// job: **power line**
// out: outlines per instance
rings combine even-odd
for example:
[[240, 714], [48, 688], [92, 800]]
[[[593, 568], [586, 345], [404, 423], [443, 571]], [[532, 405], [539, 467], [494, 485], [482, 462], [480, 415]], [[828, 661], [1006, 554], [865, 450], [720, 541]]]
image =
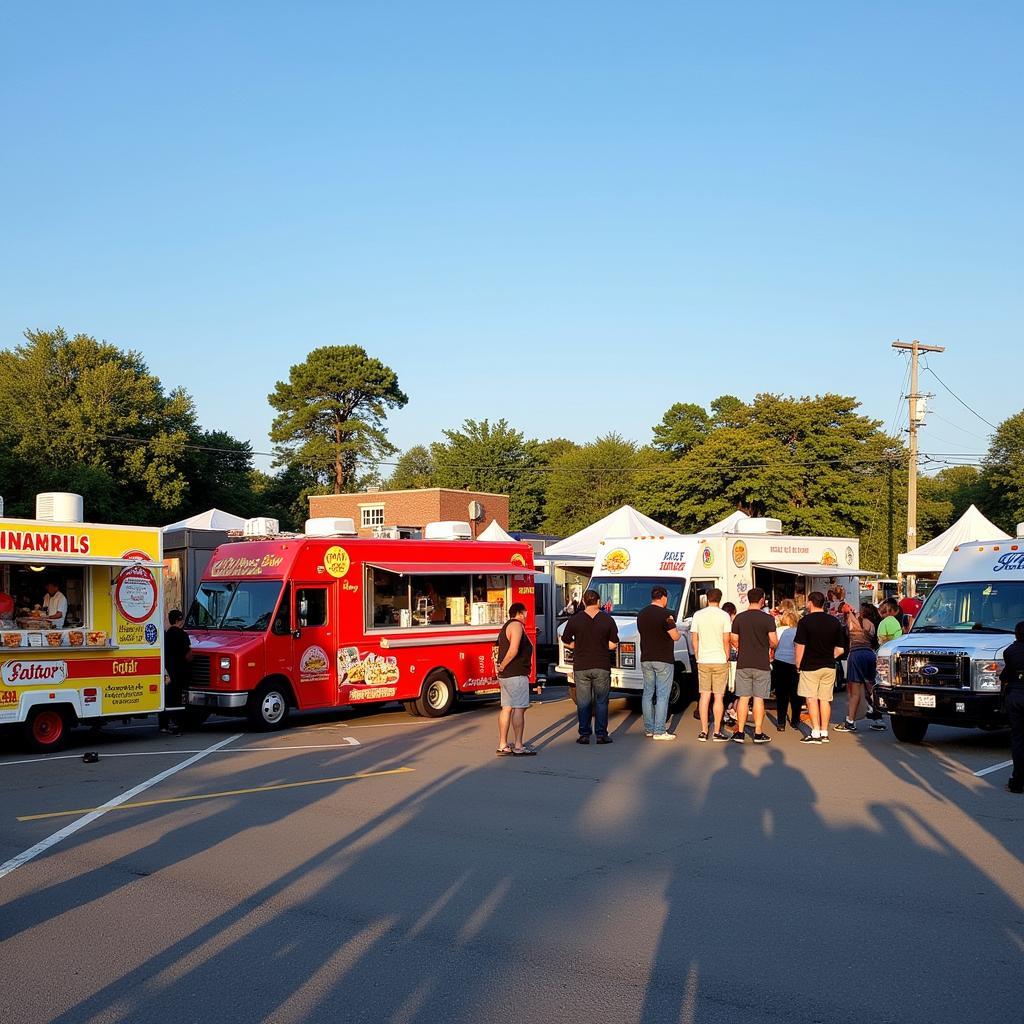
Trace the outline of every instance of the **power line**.
[[969, 405], [954, 392], [946, 384], [930, 366], [925, 358], [924, 365], [924, 369], [933, 376], [944, 389], [958, 402], [966, 409], [983, 422], [994, 430], [998, 430], [997, 426], [989, 421]]

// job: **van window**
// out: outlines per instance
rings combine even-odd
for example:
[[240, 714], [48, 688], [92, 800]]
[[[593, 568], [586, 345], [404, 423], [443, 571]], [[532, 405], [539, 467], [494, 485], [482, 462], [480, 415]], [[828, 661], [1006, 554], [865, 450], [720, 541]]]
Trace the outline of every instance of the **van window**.
[[296, 592], [296, 614], [299, 628], [317, 627], [326, 625], [328, 620], [327, 601], [327, 590], [323, 588], [298, 588]]
[[689, 591], [684, 619], [689, 619], [699, 610], [707, 606], [707, 592], [717, 586], [716, 580], [692, 580]]

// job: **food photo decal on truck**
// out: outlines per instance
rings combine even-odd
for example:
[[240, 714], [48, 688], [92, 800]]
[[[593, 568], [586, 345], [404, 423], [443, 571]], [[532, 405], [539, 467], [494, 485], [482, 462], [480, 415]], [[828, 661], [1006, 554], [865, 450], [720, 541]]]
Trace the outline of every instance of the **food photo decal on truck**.
[[621, 573], [626, 571], [630, 564], [630, 557], [629, 552], [625, 549], [620, 547], [612, 550], [605, 556], [602, 562], [602, 569], [610, 573]]
[[839, 563], [838, 557], [835, 551], [830, 548], [826, 548], [823, 553], [820, 560], [820, 565], [827, 567], [838, 567]]
[[327, 653], [323, 648], [317, 645], [313, 645], [306, 649], [301, 656], [299, 663], [300, 680], [304, 682], [327, 679], [330, 666]]
[[[395, 694], [400, 675], [396, 657], [385, 657], [371, 653], [361, 657], [357, 648], [352, 647], [339, 650], [339, 685], [346, 685], [373, 688], [351, 691], [350, 699], [382, 699]], [[390, 694], [382, 691], [390, 688]]]

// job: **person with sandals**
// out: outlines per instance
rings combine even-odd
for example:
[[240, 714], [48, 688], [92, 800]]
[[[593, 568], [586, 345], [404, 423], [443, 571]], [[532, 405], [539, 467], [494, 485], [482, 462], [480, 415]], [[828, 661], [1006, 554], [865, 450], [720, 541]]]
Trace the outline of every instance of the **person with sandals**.
[[[525, 627], [527, 609], [523, 603], [517, 602], [510, 605], [508, 621], [503, 626], [498, 638], [498, 654], [496, 664], [501, 696], [500, 700], [498, 756], [534, 756], [538, 751], [524, 744], [525, 714], [530, 704], [530, 672], [532, 667], [533, 645], [526, 634]], [[512, 744], [508, 743], [510, 730], [512, 735]]]

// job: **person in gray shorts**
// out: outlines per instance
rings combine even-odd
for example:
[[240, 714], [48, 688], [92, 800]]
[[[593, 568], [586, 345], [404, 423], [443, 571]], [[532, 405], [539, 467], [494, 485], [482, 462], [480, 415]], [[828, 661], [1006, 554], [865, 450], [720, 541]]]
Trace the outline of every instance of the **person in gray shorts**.
[[765, 699], [769, 697], [771, 688], [771, 653], [778, 645], [775, 618], [764, 611], [765, 595], [763, 589], [754, 587], [748, 593], [748, 609], [735, 617], [732, 623], [731, 644], [738, 651], [735, 678], [735, 691], [738, 701], [736, 729], [732, 738], [734, 742], [742, 743], [745, 739], [745, 726], [749, 703], [753, 698], [754, 743], [769, 743], [772, 739], [763, 730], [765, 711]]
[[[499, 634], [496, 667], [501, 693], [501, 709], [499, 717], [499, 741], [497, 751], [498, 756], [533, 756], [538, 752], [524, 744], [525, 714], [530, 704], [529, 687], [533, 653], [533, 645], [526, 633], [527, 608], [524, 604], [517, 602], [510, 606], [508, 619]], [[512, 735], [512, 744], [508, 743], [510, 730]]]

